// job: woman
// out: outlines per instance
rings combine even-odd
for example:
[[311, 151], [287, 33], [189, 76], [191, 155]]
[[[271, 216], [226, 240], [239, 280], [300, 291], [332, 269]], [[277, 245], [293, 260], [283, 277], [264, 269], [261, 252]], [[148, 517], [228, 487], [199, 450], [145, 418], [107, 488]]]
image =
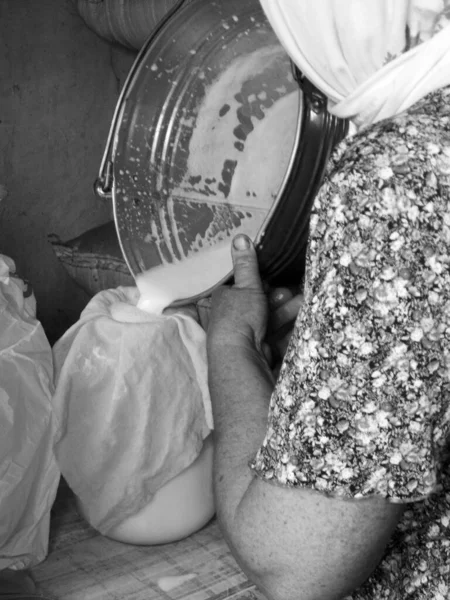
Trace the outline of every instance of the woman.
[[355, 135], [342, 142], [332, 156], [327, 175], [313, 207], [303, 303], [276, 385], [261, 350], [266, 331], [267, 306], [257, 270], [256, 256], [248, 240], [238, 238], [233, 253], [236, 286], [216, 292], [208, 334], [209, 379], [215, 427], [215, 492], [217, 511], [225, 537], [242, 568], [270, 599], [444, 599], [449, 597], [450, 558], [449, 391], [450, 341], [450, 210], [450, 34], [447, 1], [390, 0], [322, 0], [311, 3], [292, 0], [265, 0], [261, 1], [278, 36], [301, 71], [329, 97], [332, 113], [352, 120]]

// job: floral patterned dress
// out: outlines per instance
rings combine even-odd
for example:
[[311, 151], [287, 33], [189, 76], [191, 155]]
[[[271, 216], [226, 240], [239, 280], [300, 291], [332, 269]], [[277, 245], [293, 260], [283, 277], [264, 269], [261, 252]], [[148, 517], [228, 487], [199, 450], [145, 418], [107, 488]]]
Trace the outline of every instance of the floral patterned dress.
[[330, 495], [356, 499], [377, 494], [408, 505], [380, 564], [368, 581], [349, 598], [356, 600], [449, 600], [450, 592], [450, 87], [427, 96], [404, 114], [378, 124], [341, 143], [332, 157], [326, 178], [313, 208], [305, 282], [305, 302], [300, 312], [272, 399], [266, 437], [251, 466], [259, 476], [278, 485], [308, 487]]

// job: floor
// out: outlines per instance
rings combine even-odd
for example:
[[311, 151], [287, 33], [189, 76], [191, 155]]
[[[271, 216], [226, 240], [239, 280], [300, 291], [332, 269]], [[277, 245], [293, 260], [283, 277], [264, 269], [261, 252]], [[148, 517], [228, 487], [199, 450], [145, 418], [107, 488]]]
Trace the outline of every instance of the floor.
[[111, 219], [111, 207], [97, 199], [93, 193], [93, 184], [98, 171], [123, 75], [133, 63], [134, 54], [104, 41], [87, 28], [79, 16], [72, 0], [0, 0], [0, 187], [0, 248], [0, 252], [14, 258], [19, 273], [32, 283], [37, 300], [39, 317], [53, 343], [76, 318], [88, 300], [87, 295], [73, 283], [55, 257], [47, 236], [54, 233], [67, 240]]
[[202, 530], [190, 537], [177, 543], [151, 547], [132, 546], [112, 541], [98, 534], [77, 514], [73, 495], [64, 483], [60, 488], [52, 513], [50, 548], [48, 559], [32, 571], [41, 593], [51, 600], [264, 600], [264, 598], [247, 579], [232, 557], [220, 533], [215, 519]]

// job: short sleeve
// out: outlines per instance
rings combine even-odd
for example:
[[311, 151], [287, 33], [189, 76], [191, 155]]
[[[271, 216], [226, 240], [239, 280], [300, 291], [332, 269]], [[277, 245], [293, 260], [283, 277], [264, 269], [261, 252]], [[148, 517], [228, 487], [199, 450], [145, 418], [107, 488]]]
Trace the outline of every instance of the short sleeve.
[[309, 487], [331, 495], [356, 498], [379, 494], [395, 502], [409, 502], [425, 498], [439, 487], [440, 460], [449, 435], [450, 317], [450, 159], [449, 126], [442, 128], [442, 121], [429, 112], [429, 122], [417, 129], [417, 116], [407, 114], [368, 130], [343, 143], [335, 154], [311, 215], [310, 237], [305, 277], [305, 297], [271, 401], [266, 437], [251, 466], [260, 477], [282, 485]]

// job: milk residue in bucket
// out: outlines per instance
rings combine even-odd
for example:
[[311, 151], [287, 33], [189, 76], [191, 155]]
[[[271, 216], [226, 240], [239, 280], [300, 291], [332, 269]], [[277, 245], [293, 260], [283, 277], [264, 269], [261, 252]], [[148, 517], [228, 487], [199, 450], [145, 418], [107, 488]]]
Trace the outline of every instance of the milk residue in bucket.
[[136, 277], [136, 285], [141, 295], [136, 306], [146, 312], [159, 315], [176, 300], [194, 297], [203, 293], [211, 288], [232, 271], [231, 240], [226, 243], [220, 243], [213, 247], [195, 253], [181, 261], [155, 267], [141, 274]]
[[[179, 261], [153, 268], [137, 277], [136, 283], [141, 295], [137, 307], [157, 315], [177, 300], [195, 297], [208, 291], [232, 271], [231, 238], [239, 232], [255, 238], [279, 191], [288, 168], [294, 145], [301, 97], [298, 88], [292, 81], [288, 85], [286, 73], [275, 68], [284, 52], [279, 45], [271, 45], [235, 59], [208, 88], [198, 109], [189, 146], [187, 170], [179, 189], [174, 189], [172, 193], [184, 199], [197, 199], [203, 202], [227, 204], [245, 210], [246, 218], [229, 235], [227, 243], [215, 243], [214, 236], [224, 236], [225, 231], [211, 233], [207, 231], [203, 239], [206, 246]], [[236, 129], [240, 124], [239, 117], [242, 104], [238, 99], [244, 85], [265, 72], [269, 65], [275, 66], [270, 84], [276, 92], [273, 104], [260, 110], [259, 117], [249, 113], [245, 143], [237, 144]], [[235, 165], [225, 178], [226, 165]], [[263, 89], [262, 83], [259, 95], [271, 93]], [[175, 221], [171, 230], [178, 231]], [[207, 190], [199, 188], [207, 182]], [[198, 188], [191, 181], [200, 181]], [[183, 254], [183, 247], [178, 250]]]
[[[288, 168], [295, 142], [297, 121], [301, 99], [298, 87], [288, 88], [280, 73], [280, 80], [267, 82], [276, 89], [279, 96], [270, 107], [261, 109], [257, 116], [250, 112], [244, 116], [242, 103], [239, 99], [245, 82], [263, 73], [269, 64], [276, 64], [282, 51], [279, 46], [270, 46], [235, 59], [227, 68], [209, 87], [199, 108], [190, 142], [186, 175], [178, 193], [185, 197], [197, 196], [191, 182], [199, 179], [199, 198], [205, 201], [203, 182], [208, 181], [209, 199], [215, 202], [221, 201], [231, 205], [243, 207], [266, 214], [278, 193]], [[247, 120], [245, 140], [241, 142], [236, 136], [236, 131], [242, 124], [242, 119]], [[226, 165], [234, 165], [231, 180], [224, 183], [223, 179]], [[270, 90], [261, 88], [258, 95], [266, 98]], [[256, 102], [258, 93], [253, 97]]]

